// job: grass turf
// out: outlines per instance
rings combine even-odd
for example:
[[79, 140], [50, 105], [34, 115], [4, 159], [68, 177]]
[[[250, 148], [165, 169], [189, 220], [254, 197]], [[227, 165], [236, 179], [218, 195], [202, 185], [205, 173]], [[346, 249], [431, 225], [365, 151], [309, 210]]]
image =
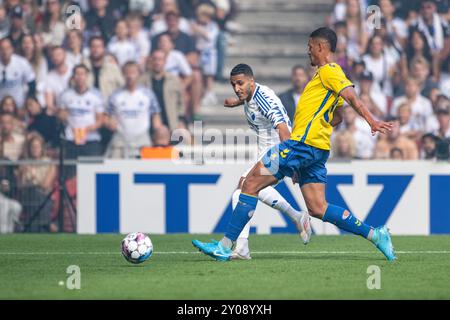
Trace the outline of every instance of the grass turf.
[[[309, 246], [303, 246], [296, 235], [254, 235], [249, 239], [254, 259], [247, 261], [217, 262], [195, 251], [190, 242], [194, 237], [204, 241], [215, 236], [173, 235], [151, 235], [155, 251], [150, 260], [140, 265], [133, 265], [125, 261], [120, 254], [120, 242], [124, 235], [17, 235], [0, 235], [0, 299], [450, 299], [450, 236], [405, 236], [392, 238], [400, 260], [390, 264], [370, 243], [354, 236], [314, 236]], [[81, 271], [81, 290], [70, 290], [63, 284], [69, 276], [65, 269], [70, 265], [78, 265]], [[381, 268], [381, 290], [369, 290], [366, 285], [368, 277], [367, 268], [375, 264]]]

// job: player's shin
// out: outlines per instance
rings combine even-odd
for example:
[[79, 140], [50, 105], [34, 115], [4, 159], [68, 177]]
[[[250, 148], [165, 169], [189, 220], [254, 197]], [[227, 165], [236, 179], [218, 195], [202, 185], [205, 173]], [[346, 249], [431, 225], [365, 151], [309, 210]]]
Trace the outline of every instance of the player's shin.
[[284, 214], [289, 217], [291, 221], [295, 223], [306, 212], [302, 211], [298, 211], [293, 208], [281, 195], [274, 187], [270, 186], [261, 190], [258, 195], [259, 200], [260, 200], [267, 205], [275, 209], [280, 211]]
[[362, 236], [367, 239], [371, 240], [373, 232], [373, 228], [359, 220], [351, 213], [347, 210], [341, 207], [330, 204], [329, 205], [322, 219], [325, 222], [329, 222], [336, 225], [336, 226], [345, 231], [358, 235]]
[[258, 198], [254, 196], [243, 194], [241, 193], [239, 197], [239, 201], [236, 207], [233, 212], [231, 219], [227, 227], [227, 230], [224, 238], [220, 241], [222, 245], [226, 247], [231, 248], [233, 244], [237, 239], [241, 233], [245, 226], [250, 220], [256, 208]]
[[[236, 189], [232, 196], [232, 205], [233, 213], [239, 201], [239, 197], [241, 192], [241, 189]], [[244, 228], [240, 234], [238, 238], [238, 242], [239, 240], [240, 239], [246, 239], [246, 241], [249, 237], [250, 229], [250, 223], [247, 223]]]

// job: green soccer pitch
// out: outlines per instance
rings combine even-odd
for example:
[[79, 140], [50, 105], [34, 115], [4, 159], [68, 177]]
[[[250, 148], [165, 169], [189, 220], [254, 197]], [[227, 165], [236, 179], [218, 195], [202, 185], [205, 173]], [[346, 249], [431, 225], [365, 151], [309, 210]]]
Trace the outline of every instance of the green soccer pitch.
[[[253, 260], [247, 261], [217, 262], [197, 252], [190, 242], [195, 238], [206, 241], [212, 238], [220, 239], [219, 235], [150, 235], [154, 246], [153, 256], [141, 265], [131, 265], [121, 256], [120, 246], [123, 235], [30, 235], [16, 234], [0, 236], [0, 299], [450, 299], [450, 236], [393, 236], [393, 242], [398, 254], [398, 261], [391, 263], [369, 242], [355, 236], [313, 236], [310, 245], [304, 246], [296, 235], [251, 235], [250, 240]], [[71, 264], [80, 267], [80, 289], [67, 289], [67, 283], [70, 276], [66, 271]], [[369, 266], [378, 266], [380, 270], [380, 289], [368, 290]]]

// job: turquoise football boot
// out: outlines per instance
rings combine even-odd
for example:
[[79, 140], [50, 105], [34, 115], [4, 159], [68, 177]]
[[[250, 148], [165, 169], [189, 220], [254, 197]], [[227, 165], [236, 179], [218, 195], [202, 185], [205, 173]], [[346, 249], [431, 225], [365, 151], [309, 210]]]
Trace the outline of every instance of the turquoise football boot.
[[375, 228], [374, 231], [373, 237], [372, 239], [375, 246], [384, 254], [388, 261], [393, 261], [397, 259], [391, 239], [389, 232], [386, 226], [380, 226], [382, 227]]
[[202, 242], [198, 240], [193, 240], [192, 243], [199, 251], [209, 256], [218, 261], [227, 261], [231, 260], [232, 250], [221, 245], [220, 242], [216, 241], [210, 242]]

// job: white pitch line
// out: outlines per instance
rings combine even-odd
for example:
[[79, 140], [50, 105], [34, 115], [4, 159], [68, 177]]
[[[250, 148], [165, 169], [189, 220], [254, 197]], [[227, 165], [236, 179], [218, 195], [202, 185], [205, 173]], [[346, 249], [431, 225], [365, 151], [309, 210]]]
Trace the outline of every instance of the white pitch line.
[[[302, 255], [315, 254], [370, 254], [376, 251], [253, 251], [252, 254], [272, 254], [276, 255], [291, 254], [295, 255], [298, 254]], [[0, 252], [0, 256], [3, 255], [119, 255], [121, 252]], [[443, 251], [396, 251], [396, 253], [401, 254], [450, 254], [450, 251], [441, 250]], [[157, 255], [160, 254], [199, 254], [199, 252], [187, 251], [163, 251], [159, 252], [157, 251], [153, 253]]]

